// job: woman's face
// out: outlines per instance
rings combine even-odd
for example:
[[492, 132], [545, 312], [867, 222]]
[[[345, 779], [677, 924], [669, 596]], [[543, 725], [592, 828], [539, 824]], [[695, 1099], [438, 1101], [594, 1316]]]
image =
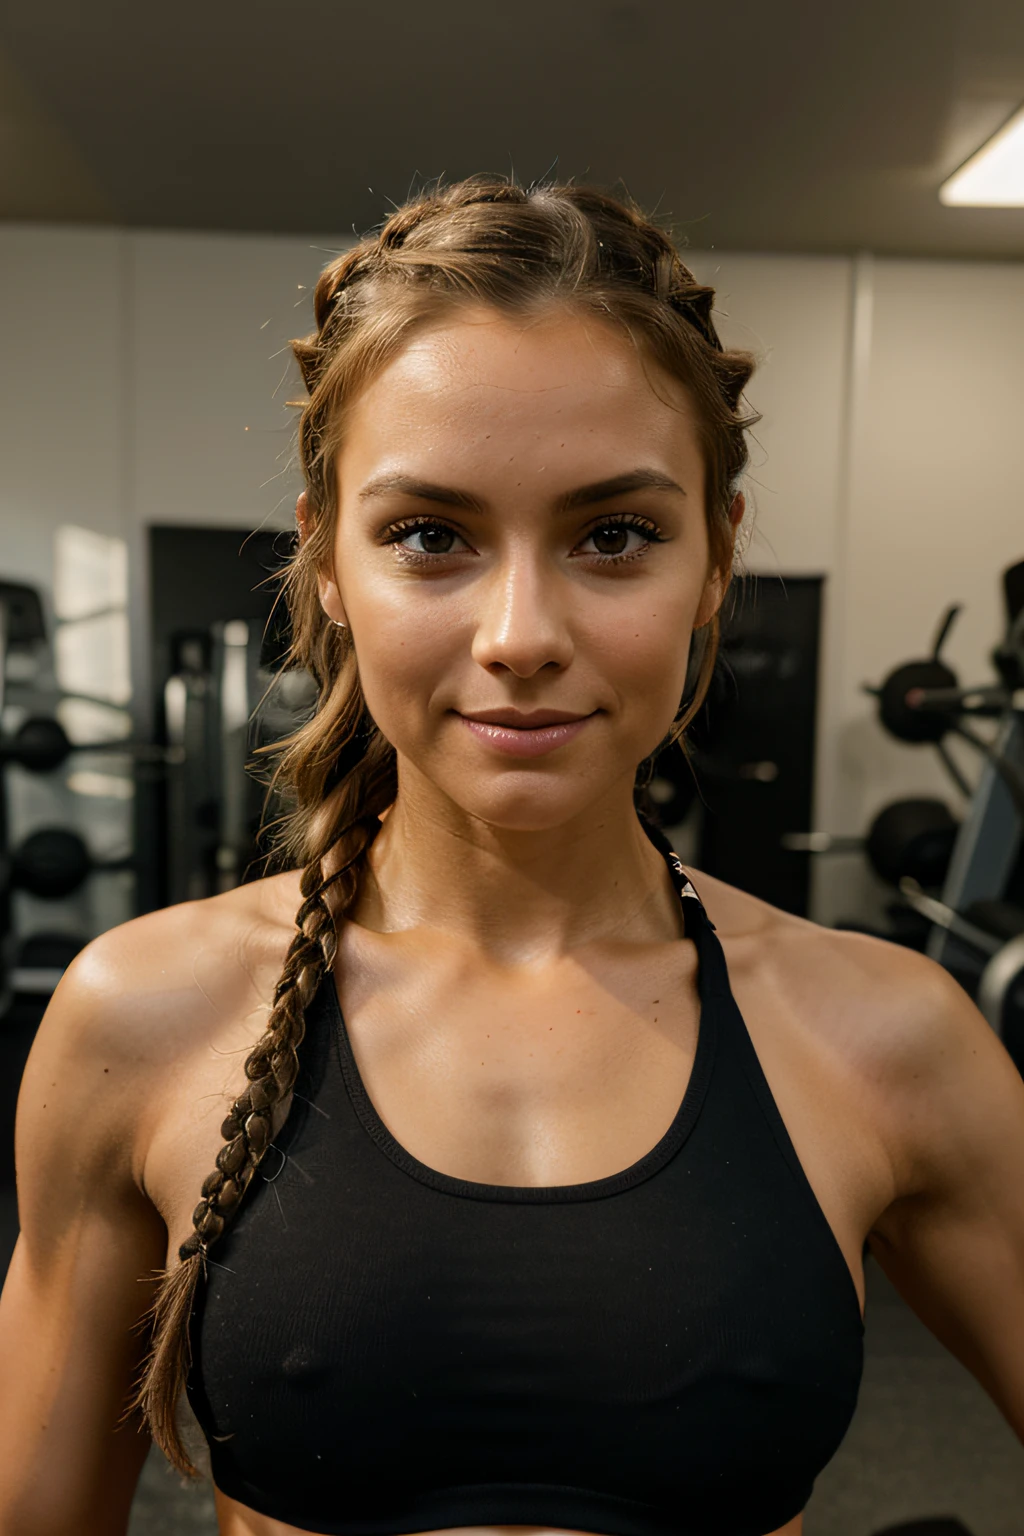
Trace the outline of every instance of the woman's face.
[[400, 791], [439, 796], [471, 816], [506, 830], [543, 831], [631, 796], [636, 765], [665, 737], [682, 699], [691, 631], [714, 614], [722, 587], [709, 568], [702, 459], [689, 396], [610, 324], [560, 311], [530, 321], [474, 308], [422, 332], [361, 392], [348, 414], [338, 465], [338, 511], [331, 572], [320, 589], [326, 612], [350, 626], [366, 701], [374, 720], [398, 754]]

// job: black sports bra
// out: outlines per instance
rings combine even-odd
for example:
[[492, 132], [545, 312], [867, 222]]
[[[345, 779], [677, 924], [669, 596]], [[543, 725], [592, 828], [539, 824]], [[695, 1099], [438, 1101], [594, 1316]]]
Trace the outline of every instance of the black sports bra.
[[210, 1444], [213, 1478], [224, 1494], [265, 1515], [324, 1536], [383, 1536], [464, 1526], [527, 1524], [622, 1536], [765, 1536], [799, 1514], [850, 1423], [861, 1377], [863, 1324], [851, 1272], [795, 1155], [731, 992], [722, 947], [681, 865], [658, 834], [649, 833], [666, 855], [699, 956], [700, 1026], [693, 1072], [672, 1125], [646, 1156], [618, 1174], [582, 1184], [547, 1187], [491, 1186], [441, 1174], [406, 1153], [381, 1122], [361, 1083], [330, 974], [310, 1007], [295, 1102], [232, 1227], [218, 1244], [192, 1318], [189, 1399]]

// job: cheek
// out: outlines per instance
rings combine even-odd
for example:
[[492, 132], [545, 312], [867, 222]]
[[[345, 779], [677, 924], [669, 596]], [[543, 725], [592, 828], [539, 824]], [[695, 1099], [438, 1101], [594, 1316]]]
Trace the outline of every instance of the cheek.
[[665, 586], [629, 603], [605, 605], [589, 617], [584, 643], [591, 657], [616, 688], [626, 707], [661, 709], [666, 698], [674, 699], [671, 706], [674, 710], [684, 683], [698, 595], [685, 587]]
[[400, 734], [413, 706], [418, 712], [444, 679], [451, 676], [466, 648], [462, 625], [452, 607], [442, 602], [410, 601], [410, 595], [383, 582], [362, 584], [357, 597], [346, 606], [358, 657], [360, 679], [368, 708], [385, 735]]

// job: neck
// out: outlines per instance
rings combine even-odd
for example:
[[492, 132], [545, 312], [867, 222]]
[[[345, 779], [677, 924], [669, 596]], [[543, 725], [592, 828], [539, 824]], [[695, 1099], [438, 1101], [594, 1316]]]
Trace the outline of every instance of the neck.
[[472, 817], [450, 802], [401, 790], [370, 850], [360, 896], [351, 915], [356, 923], [381, 933], [431, 927], [466, 940], [499, 960], [539, 964], [587, 944], [613, 940], [659, 942], [679, 938], [684, 930], [679, 903], [662, 856], [643, 831], [632, 802], [632, 787], [628, 784], [562, 825], [535, 831], [510, 831]]

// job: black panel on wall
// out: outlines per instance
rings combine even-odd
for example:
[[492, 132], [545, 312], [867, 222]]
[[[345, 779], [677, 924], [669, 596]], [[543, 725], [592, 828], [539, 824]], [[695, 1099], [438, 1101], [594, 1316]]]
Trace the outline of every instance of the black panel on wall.
[[[217, 621], [241, 619], [264, 626], [270, 619], [278, 587], [273, 578], [293, 546], [294, 534], [286, 531], [179, 526], [150, 526], [148, 555], [151, 602], [150, 626], [155, 739], [165, 741], [164, 691], [167, 680], [178, 669], [181, 638], [191, 635], [206, 635]], [[166, 854], [163, 844], [165, 822], [164, 787], [157, 782], [138, 797], [137, 846], [141, 853], [138, 889], [139, 911], [148, 911], [162, 905]], [[275, 628], [284, 615], [281, 602], [274, 615]]]
[[709, 699], [693, 731], [695, 765], [703, 802], [698, 862], [703, 870], [789, 911], [807, 915], [810, 883], [809, 855], [783, 849], [782, 835], [812, 827], [822, 588], [822, 577], [740, 577], [723, 627], [721, 655]]
[[277, 584], [266, 579], [278, 571], [293, 545], [293, 532], [174, 526], [152, 526], [149, 531], [152, 657], [152, 673], [158, 709], [162, 709], [163, 685], [175, 669], [174, 647], [176, 635], [208, 630], [213, 623], [227, 618], [267, 623], [274, 603]]

